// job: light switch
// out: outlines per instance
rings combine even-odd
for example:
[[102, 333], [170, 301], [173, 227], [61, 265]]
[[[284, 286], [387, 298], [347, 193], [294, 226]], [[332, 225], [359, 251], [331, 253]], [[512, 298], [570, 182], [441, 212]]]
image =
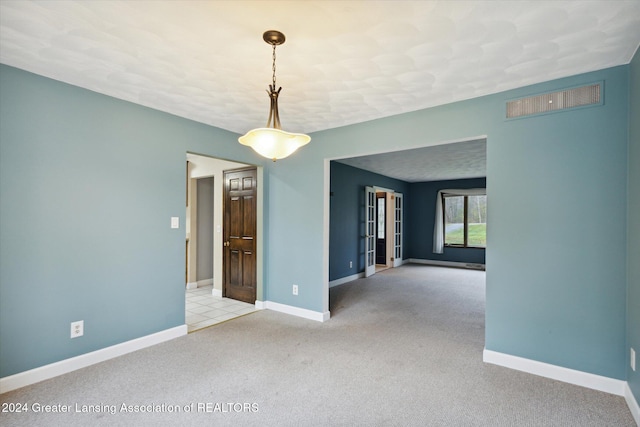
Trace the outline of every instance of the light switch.
[[171, 217], [171, 228], [174, 229], [178, 229], [179, 227], [179, 217]]

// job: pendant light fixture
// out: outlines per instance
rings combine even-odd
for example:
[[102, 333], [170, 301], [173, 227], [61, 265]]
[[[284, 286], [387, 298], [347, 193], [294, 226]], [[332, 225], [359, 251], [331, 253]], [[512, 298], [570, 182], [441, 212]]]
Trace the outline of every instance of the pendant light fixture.
[[267, 92], [270, 98], [270, 109], [269, 116], [266, 127], [251, 130], [239, 138], [240, 143], [251, 147], [259, 154], [274, 161], [285, 158], [295, 152], [298, 148], [307, 144], [311, 139], [308, 135], [302, 134], [292, 133], [281, 130], [278, 108], [278, 96], [282, 88], [276, 89], [276, 46], [283, 44], [285, 41], [285, 37], [283, 33], [273, 30], [269, 30], [262, 35], [265, 42], [271, 45], [273, 49], [272, 82]]

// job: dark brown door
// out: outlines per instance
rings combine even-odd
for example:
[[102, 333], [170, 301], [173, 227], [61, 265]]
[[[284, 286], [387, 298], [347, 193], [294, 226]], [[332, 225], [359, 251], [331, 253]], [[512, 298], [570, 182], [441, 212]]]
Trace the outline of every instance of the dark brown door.
[[223, 296], [254, 304], [256, 300], [256, 225], [257, 207], [256, 199], [257, 173], [255, 167], [224, 171], [224, 251], [224, 273]]

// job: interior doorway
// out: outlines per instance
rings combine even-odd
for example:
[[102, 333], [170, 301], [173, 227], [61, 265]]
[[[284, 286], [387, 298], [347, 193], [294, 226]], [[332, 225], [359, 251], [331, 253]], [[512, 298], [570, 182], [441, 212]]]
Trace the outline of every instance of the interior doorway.
[[375, 247], [376, 269], [383, 268], [388, 268], [387, 263], [387, 229], [386, 224], [387, 216], [386, 207], [387, 205], [386, 200], [387, 192], [376, 192], [376, 214]]
[[[355, 211], [350, 201], [354, 197], [340, 198], [340, 193], [334, 191], [333, 183], [334, 175], [334, 163], [338, 163], [388, 178], [404, 181], [411, 187], [415, 183], [424, 183], [486, 176], [487, 135], [479, 135], [462, 139], [434, 142], [408, 149], [384, 152], [361, 152], [367, 148], [355, 149], [351, 156], [324, 159], [324, 214], [323, 265], [324, 269], [323, 310], [329, 311], [329, 288], [360, 278], [368, 273], [370, 263], [375, 274], [375, 258], [369, 263], [369, 247], [373, 255], [376, 247], [369, 245], [369, 223], [361, 218], [370, 210], [361, 208], [368, 205], [368, 197], [358, 196]], [[418, 254], [412, 247], [408, 247], [409, 253], [394, 256], [394, 264], [400, 265], [404, 256], [413, 261]], [[361, 186], [371, 182], [379, 182], [368, 177], [364, 177], [357, 180], [359, 188], [352, 191], [361, 195]], [[433, 225], [412, 222], [408, 233], [428, 227], [432, 229]], [[358, 254], [360, 264], [354, 274], [350, 260], [354, 253]], [[336, 167], [341, 180], [349, 181], [352, 173]], [[394, 238], [394, 245], [402, 245], [403, 236], [400, 232]], [[397, 211], [402, 212], [402, 198], [396, 201]], [[414, 208], [416, 198], [412, 197], [407, 210]], [[357, 252], [352, 249], [352, 239], [357, 239]], [[409, 192], [410, 188], [405, 186], [400, 191]], [[339, 236], [336, 244], [333, 238], [334, 233]], [[374, 202], [375, 192], [371, 186]], [[359, 172], [354, 176], [362, 176]]]
[[[224, 228], [223, 199], [224, 171], [241, 168], [252, 167], [256, 172], [256, 183], [261, 180], [262, 168], [246, 164], [219, 159], [187, 152], [186, 192], [185, 249], [185, 320], [190, 332], [255, 310], [255, 302], [262, 299], [262, 247], [259, 243], [254, 249], [256, 270], [255, 287], [255, 295], [250, 303], [244, 303], [232, 298], [224, 298], [223, 293], [224, 264], [223, 259], [223, 242]], [[257, 217], [256, 226], [256, 241], [262, 241], [262, 189], [256, 185], [255, 208]], [[207, 215], [202, 205], [211, 206]]]
[[365, 277], [369, 277], [379, 271], [398, 266], [402, 264], [403, 220], [403, 195], [392, 189], [370, 186], [366, 186], [365, 191], [365, 199], [368, 203], [365, 207]]

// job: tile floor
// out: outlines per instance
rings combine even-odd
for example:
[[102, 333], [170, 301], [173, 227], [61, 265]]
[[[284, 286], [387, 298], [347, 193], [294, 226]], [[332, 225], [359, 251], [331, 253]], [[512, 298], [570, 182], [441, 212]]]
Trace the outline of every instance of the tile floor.
[[211, 285], [189, 290], [186, 290], [186, 321], [188, 328], [188, 332], [192, 332], [196, 330], [216, 324], [255, 311], [255, 305], [227, 298], [212, 296], [212, 290], [213, 286]]

